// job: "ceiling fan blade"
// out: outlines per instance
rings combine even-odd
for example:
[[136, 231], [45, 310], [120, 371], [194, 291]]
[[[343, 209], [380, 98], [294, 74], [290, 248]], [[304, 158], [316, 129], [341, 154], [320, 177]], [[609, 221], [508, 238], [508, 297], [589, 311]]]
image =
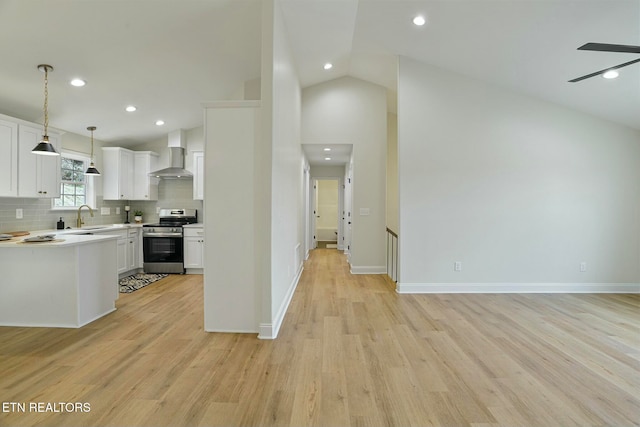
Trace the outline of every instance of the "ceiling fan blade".
[[600, 51], [609, 52], [614, 52], [633, 53], [640, 54], [640, 46], [624, 45], [613, 44], [595, 43], [587, 43], [577, 49], [580, 50]]
[[571, 82], [578, 82], [595, 76], [600, 75], [607, 71], [612, 70], [619, 69], [624, 67], [635, 63], [640, 62], [640, 58], [635, 60], [634, 60], [612, 67], [611, 67], [586, 75], [570, 80], [568, 81]]

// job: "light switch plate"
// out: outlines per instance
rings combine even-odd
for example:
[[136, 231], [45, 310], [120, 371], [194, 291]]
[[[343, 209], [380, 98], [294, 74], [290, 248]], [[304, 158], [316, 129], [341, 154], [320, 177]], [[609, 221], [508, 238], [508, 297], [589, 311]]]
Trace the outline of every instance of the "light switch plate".
[[370, 208], [360, 208], [359, 212], [360, 216], [366, 216], [370, 215]]
[[101, 207], [101, 215], [110, 215], [110, 207]]
[[17, 208], [16, 211], [16, 219], [23, 219], [23, 209], [21, 208]]

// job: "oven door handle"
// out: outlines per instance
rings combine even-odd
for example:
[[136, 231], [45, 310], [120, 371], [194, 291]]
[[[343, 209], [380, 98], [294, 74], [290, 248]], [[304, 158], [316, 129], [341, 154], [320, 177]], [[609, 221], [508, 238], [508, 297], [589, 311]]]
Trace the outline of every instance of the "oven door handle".
[[143, 233], [143, 238], [146, 237], [182, 237], [182, 234], [180, 233]]

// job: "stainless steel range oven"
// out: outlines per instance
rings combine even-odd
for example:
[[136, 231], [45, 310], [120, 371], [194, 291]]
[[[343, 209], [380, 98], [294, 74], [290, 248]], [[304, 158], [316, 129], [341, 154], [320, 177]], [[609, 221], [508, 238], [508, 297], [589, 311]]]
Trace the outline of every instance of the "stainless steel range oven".
[[184, 265], [183, 242], [183, 225], [197, 222], [197, 209], [159, 209], [159, 224], [147, 224], [143, 225], [143, 268], [146, 273], [177, 273], [182, 274], [185, 272]]

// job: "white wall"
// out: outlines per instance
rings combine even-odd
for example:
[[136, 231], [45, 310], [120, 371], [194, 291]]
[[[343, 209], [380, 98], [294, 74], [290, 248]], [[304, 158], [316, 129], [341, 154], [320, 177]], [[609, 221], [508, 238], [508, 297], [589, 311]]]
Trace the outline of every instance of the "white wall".
[[[640, 277], [640, 132], [539, 100], [518, 94], [401, 57], [399, 67], [398, 125], [400, 200], [400, 291], [511, 290], [637, 290]], [[455, 261], [462, 261], [462, 271], [454, 272]], [[580, 262], [586, 262], [587, 272], [580, 272]], [[612, 285], [636, 283], [635, 287]]]
[[257, 180], [254, 162], [256, 158], [256, 147], [260, 145], [260, 110], [258, 101], [237, 101], [226, 103], [208, 103], [205, 109], [205, 167], [206, 173], [204, 226], [206, 241], [204, 249], [204, 327], [206, 331], [221, 332], [258, 332], [258, 317], [262, 286], [266, 281], [258, 275], [259, 262], [262, 258], [259, 241], [256, 237], [264, 212], [260, 207], [261, 192], [254, 187]]
[[[353, 221], [350, 262], [353, 273], [382, 273], [386, 271], [385, 262], [385, 173], [387, 133], [386, 91], [383, 87], [350, 77], [345, 77], [305, 88], [302, 94], [302, 142], [310, 144], [353, 144]], [[360, 215], [360, 209], [369, 209], [369, 215]]]
[[[264, 118], [268, 120], [269, 115], [265, 110], [271, 108], [270, 127], [265, 123], [264, 130], [270, 133], [272, 151], [271, 158], [271, 275], [270, 298], [263, 300], [260, 332], [262, 338], [275, 338], [298, 280], [304, 258], [304, 211], [303, 188], [303, 157], [300, 142], [300, 87], [288, 41], [280, 8], [280, 4], [277, 0], [273, 6], [273, 35], [271, 55], [263, 42], [263, 56], [267, 57], [263, 66], [262, 85], [262, 94]], [[272, 69], [264, 71], [265, 66]], [[271, 305], [265, 306], [269, 299]], [[271, 79], [267, 78], [271, 72]]]

